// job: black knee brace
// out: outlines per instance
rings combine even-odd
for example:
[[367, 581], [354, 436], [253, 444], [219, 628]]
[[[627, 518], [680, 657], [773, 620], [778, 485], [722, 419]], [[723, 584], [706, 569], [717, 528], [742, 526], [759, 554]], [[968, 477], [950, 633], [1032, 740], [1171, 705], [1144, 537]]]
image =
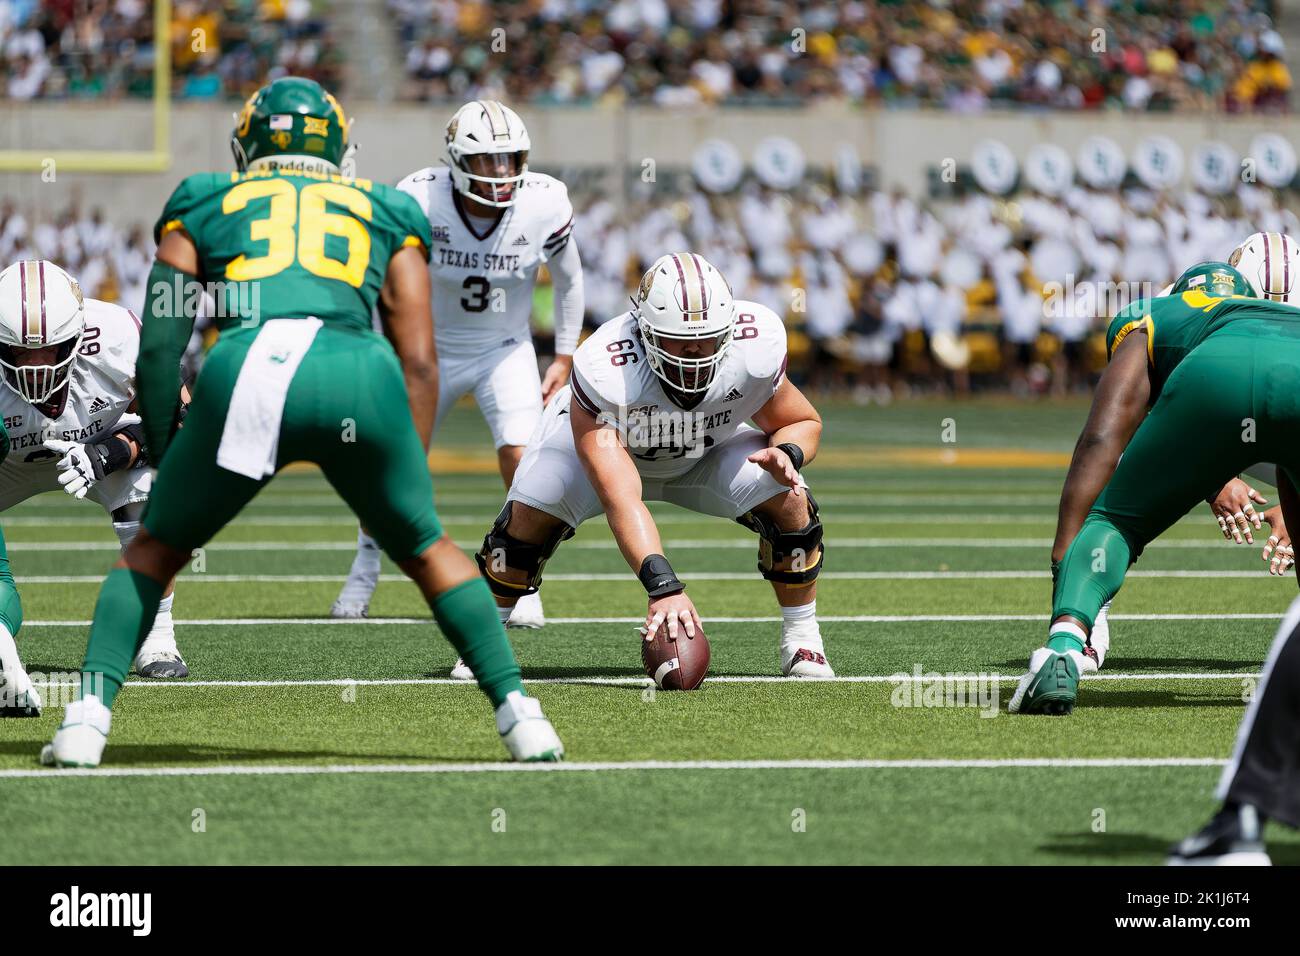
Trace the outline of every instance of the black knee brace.
[[[803, 528], [795, 531], [782, 531], [771, 518], [756, 511], [750, 511], [735, 520], [760, 536], [758, 571], [768, 580], [787, 584], [806, 585], [816, 580], [824, 564], [823, 527], [819, 519], [819, 509], [813, 497], [805, 491], [810, 511], [809, 521]], [[795, 566], [787, 570], [776, 569], [775, 565], [789, 558], [796, 558]], [[797, 560], [803, 556], [802, 563]]]
[[[499, 597], [516, 598], [537, 592], [542, 581], [541, 574], [546, 562], [553, 554], [560, 543], [574, 535], [575, 529], [563, 523], [540, 545], [519, 540], [506, 532], [512, 509], [512, 502], [508, 501], [485, 537], [481, 551], [476, 556], [477, 563], [492, 592]], [[527, 584], [520, 585], [500, 579], [497, 575], [508, 568], [523, 571], [529, 575]]]

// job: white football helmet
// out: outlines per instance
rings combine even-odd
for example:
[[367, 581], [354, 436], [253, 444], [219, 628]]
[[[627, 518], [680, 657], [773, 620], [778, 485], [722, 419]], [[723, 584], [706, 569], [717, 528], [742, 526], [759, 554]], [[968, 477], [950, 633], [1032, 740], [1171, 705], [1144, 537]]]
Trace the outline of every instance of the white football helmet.
[[1260, 298], [1300, 306], [1300, 244], [1285, 234], [1260, 232], [1252, 235], [1235, 249], [1228, 258], [1227, 262], [1241, 272], [1255, 289]]
[[730, 286], [718, 270], [695, 253], [677, 253], [660, 257], [642, 277], [635, 303], [635, 313], [650, 369], [673, 390], [688, 395], [703, 393], [709, 388], [730, 345], [736, 321], [736, 307]]
[[[494, 100], [476, 100], [464, 105], [453, 115], [446, 128], [446, 160], [455, 189], [463, 196], [490, 207], [505, 208], [513, 205], [527, 169], [530, 140], [523, 122], [513, 110]], [[483, 191], [475, 191], [474, 184], [481, 184]], [[488, 157], [483, 160], [472, 160], [476, 156]], [[471, 170], [471, 165], [478, 166], [478, 171]]]
[[[0, 360], [6, 384], [29, 403], [40, 404], [51, 400], [66, 383], [85, 330], [85, 310], [82, 292], [76, 280], [57, 265], [44, 260], [23, 260], [12, 265], [0, 272]], [[40, 350], [49, 353], [32, 362], [30, 353]]]

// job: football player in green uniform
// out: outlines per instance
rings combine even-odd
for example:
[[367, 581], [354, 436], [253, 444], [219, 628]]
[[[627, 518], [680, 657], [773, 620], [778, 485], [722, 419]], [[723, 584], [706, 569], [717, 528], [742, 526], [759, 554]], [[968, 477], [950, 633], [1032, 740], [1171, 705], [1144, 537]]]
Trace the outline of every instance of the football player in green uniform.
[[1246, 278], [1226, 263], [1206, 262], [1193, 267], [1180, 276], [1169, 296], [1137, 301], [1116, 315], [1106, 332], [1110, 363], [1100, 382], [1063, 488], [1053, 560], [1053, 610], [1047, 645], [1036, 650], [1008, 706], [1012, 713], [1066, 714], [1073, 710], [1081, 671], [1088, 669], [1088, 638], [1100, 608], [1118, 592], [1128, 568], [1149, 542], [1247, 467], [1262, 461], [1277, 463], [1282, 507], [1295, 520], [1295, 479], [1300, 473], [1300, 308], [1258, 299]]
[[[492, 597], [475, 566], [444, 533], [434, 509], [426, 454], [438, 396], [427, 259], [432, 241], [429, 223], [414, 200], [393, 188], [340, 174], [348, 156], [348, 122], [337, 100], [313, 81], [289, 76], [264, 87], [245, 104], [232, 138], [238, 172], [191, 175], [173, 192], [156, 227], [158, 251], [148, 284], [138, 371], [138, 393], [147, 444], [159, 470], [141, 530], [107, 578], [99, 594], [83, 669], [82, 694], [41, 756], [44, 764], [98, 766], [111, 724], [110, 711], [138, 643], [147, 633], [164, 584], [290, 461], [313, 461], [399, 567], [416, 582], [449, 640], [468, 663], [495, 708], [498, 731], [515, 760], [556, 760], [564, 750], [536, 700], [527, 696]], [[220, 336], [205, 360], [183, 427], [178, 429], [179, 360], [193, 325], [197, 282], [215, 296]], [[371, 314], [377, 305], [385, 335], [371, 331]]]

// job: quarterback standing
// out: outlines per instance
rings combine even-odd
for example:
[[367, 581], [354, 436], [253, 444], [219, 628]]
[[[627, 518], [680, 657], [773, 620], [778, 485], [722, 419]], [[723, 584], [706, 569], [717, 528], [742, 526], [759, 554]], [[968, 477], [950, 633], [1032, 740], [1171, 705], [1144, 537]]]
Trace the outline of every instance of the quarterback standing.
[[698, 254], [680, 253], [660, 257], [643, 277], [632, 310], [603, 324], [576, 352], [571, 383], [548, 406], [517, 471], [502, 511], [484, 541], [478, 562], [503, 611], [540, 587], [544, 563], [582, 522], [604, 512], [622, 554], [647, 591], [646, 634], [652, 636], [661, 628], [693, 638], [701, 618], [669, 563], [646, 501], [667, 501], [698, 513], [736, 521], [759, 534], [759, 571], [772, 585], [783, 615], [779, 651], [781, 673], [792, 677], [832, 677], [816, 616], [816, 580], [823, 564], [822, 528], [817, 507], [800, 474], [816, 455], [821, 435], [821, 417], [786, 375], [786, 334], [779, 317], [758, 303], [734, 299], [725, 278]]
[[[15, 263], [0, 273], [0, 362], [5, 384], [0, 390], [0, 414], [9, 437], [9, 454], [0, 466], [0, 513], [37, 494], [60, 491], [96, 502], [107, 512], [123, 549], [135, 537], [152, 484], [135, 397], [134, 381], [140, 342], [140, 323], [133, 313], [119, 306], [84, 297], [76, 280], [57, 265], [40, 259]], [[172, 614], [172, 581], [161, 599], [152, 628], [133, 659], [136, 672], [145, 678], [182, 678], [189, 672], [176, 646]]]
[[[416, 200], [429, 221], [432, 234], [430, 266], [439, 376], [436, 428], [458, 399], [471, 391], [490, 429], [502, 478], [508, 489], [546, 402], [567, 382], [582, 322], [584, 305], [581, 263], [572, 233], [573, 211], [563, 182], [528, 169], [529, 136], [517, 113], [497, 101], [471, 101], [456, 112], [446, 128], [446, 165], [417, 170], [397, 186]], [[379, 547], [364, 529], [359, 534], [357, 555], [330, 616], [347, 618], [365, 616], [380, 573]], [[546, 263], [555, 291], [555, 358], [540, 379], [530, 326], [535, 283], [540, 265]], [[521, 627], [541, 627], [545, 621], [539, 596], [531, 594], [517, 604], [508, 624]]]
[[[535, 698], [529, 698], [490, 593], [473, 564], [443, 532], [435, 510], [426, 453], [437, 395], [426, 258], [430, 245], [428, 224], [413, 200], [390, 187], [342, 174], [349, 151], [349, 124], [338, 101], [312, 80], [286, 76], [262, 88], [246, 102], [231, 140], [239, 171], [190, 175], [174, 191], [155, 227], [159, 246], [148, 284], [138, 377], [146, 445], [159, 461], [156, 485], [139, 533], [103, 583], [89, 637], [80, 699], [68, 706], [63, 724], [41, 755], [42, 763], [94, 767], [101, 761], [126, 663], [151, 624], [161, 590], [191, 555], [230, 522], [286, 462], [313, 461], [404, 572], [416, 582], [445, 636], [474, 667], [481, 687], [495, 709], [496, 728], [514, 760], [558, 760], [564, 749]], [[175, 428], [179, 359], [192, 331], [194, 297], [184, 292], [198, 281], [215, 289], [220, 336], [205, 360], [183, 429]], [[373, 309], [381, 314], [384, 336], [371, 329]]]

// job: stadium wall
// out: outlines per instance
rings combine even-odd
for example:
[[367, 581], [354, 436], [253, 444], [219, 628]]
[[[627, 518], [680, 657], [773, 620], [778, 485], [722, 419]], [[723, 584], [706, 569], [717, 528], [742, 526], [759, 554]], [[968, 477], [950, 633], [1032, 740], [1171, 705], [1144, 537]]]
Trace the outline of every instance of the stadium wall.
[[[1002, 139], [1020, 159], [1036, 142], [1054, 142], [1073, 152], [1088, 135], [1105, 134], [1125, 146], [1152, 134], [1168, 135], [1188, 154], [1201, 142], [1218, 139], [1244, 153], [1257, 133], [1278, 132], [1300, 147], [1300, 117], [1255, 116], [985, 112], [976, 123], [968, 116], [926, 111], [855, 110], [837, 104], [805, 109], [666, 111], [651, 108], [605, 109], [550, 108], [522, 110], [533, 140], [533, 162], [541, 168], [588, 169], [597, 175], [614, 198], [622, 195], [621, 168], [641, 172], [647, 159], [655, 161], [655, 174], [688, 167], [697, 144], [712, 136], [732, 141], [747, 159], [761, 139], [776, 134], [819, 147], [807, 149], [810, 166], [829, 165], [840, 145], [851, 145], [880, 186], [921, 194], [926, 189], [928, 171], [950, 157], [965, 165], [979, 139]], [[231, 104], [179, 104], [173, 110], [170, 130], [171, 168], [163, 173], [4, 172], [0, 173], [0, 196], [47, 214], [63, 209], [75, 196], [119, 222], [150, 221], [174, 185], [188, 173], [231, 168], [228, 140], [232, 124]], [[32, 150], [130, 150], [151, 143], [153, 116], [148, 102], [117, 104], [45, 103], [4, 105], [1, 148]], [[361, 175], [392, 183], [417, 167], [440, 161], [443, 125], [451, 109], [445, 105], [352, 105]]]

